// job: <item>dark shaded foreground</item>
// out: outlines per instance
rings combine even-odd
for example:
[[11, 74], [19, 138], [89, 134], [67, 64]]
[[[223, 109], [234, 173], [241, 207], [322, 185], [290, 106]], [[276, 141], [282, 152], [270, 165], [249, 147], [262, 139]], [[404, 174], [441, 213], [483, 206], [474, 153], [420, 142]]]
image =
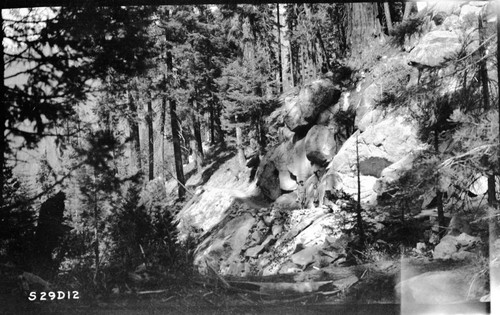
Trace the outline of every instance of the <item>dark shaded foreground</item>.
[[18, 297], [14, 298], [10, 294], [1, 294], [0, 299], [0, 314], [250, 314], [343, 314], [366, 315], [383, 314], [387, 315], [396, 314], [490, 314], [490, 303], [462, 303], [443, 305], [410, 304], [406, 305], [394, 304], [343, 304], [298, 302], [290, 303], [282, 303], [278, 302], [270, 304], [256, 302], [248, 305], [209, 305], [198, 297], [188, 296], [183, 299], [178, 298], [173, 300], [160, 297], [143, 299], [119, 299], [109, 303], [86, 303], [82, 301], [44, 302], [29, 302]]

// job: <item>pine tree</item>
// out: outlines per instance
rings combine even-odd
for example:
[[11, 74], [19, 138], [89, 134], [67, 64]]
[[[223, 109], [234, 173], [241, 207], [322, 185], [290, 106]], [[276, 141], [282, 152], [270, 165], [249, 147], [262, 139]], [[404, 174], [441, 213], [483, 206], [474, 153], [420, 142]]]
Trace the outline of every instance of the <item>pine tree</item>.
[[[142, 8], [102, 7], [73, 7], [69, 6], [55, 9], [32, 9], [26, 14], [15, 11], [1, 20], [2, 26], [1, 39], [8, 45], [2, 49], [2, 73], [4, 80], [1, 86], [2, 103], [0, 117], [0, 167], [4, 168], [6, 155], [10, 154], [12, 138], [4, 135], [20, 136], [25, 140], [25, 144], [32, 147], [40, 138], [49, 133], [62, 121], [76, 120], [75, 109], [77, 104], [85, 99], [96, 86], [91, 84], [93, 80], [105, 78], [109, 69], [114, 69], [119, 73], [128, 74], [144, 67], [143, 61], [147, 60], [149, 44], [144, 36], [144, 24], [148, 22], [149, 10]], [[33, 130], [29, 131], [19, 128], [19, 124], [27, 120], [33, 124]], [[2, 173], [0, 179], [0, 190], [3, 191], [5, 181]], [[0, 200], [0, 206], [4, 207], [3, 196]]]

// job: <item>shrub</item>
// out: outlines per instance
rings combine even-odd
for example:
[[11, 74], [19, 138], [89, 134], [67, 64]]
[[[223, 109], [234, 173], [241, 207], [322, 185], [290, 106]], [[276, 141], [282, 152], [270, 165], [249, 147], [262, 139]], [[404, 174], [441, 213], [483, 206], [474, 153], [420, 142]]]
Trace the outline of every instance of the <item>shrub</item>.
[[394, 28], [391, 35], [392, 35], [390, 42], [393, 46], [400, 47], [404, 47], [405, 41], [413, 36], [418, 35], [422, 35], [426, 30], [428, 26], [429, 19], [423, 14], [411, 17], [397, 25]]

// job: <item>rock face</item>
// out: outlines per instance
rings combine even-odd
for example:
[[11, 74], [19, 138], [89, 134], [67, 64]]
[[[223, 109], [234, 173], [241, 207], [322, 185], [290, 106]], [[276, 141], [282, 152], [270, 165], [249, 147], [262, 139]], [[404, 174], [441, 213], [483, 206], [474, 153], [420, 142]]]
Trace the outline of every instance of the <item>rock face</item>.
[[245, 269], [240, 263], [241, 259], [239, 255], [249, 234], [250, 229], [255, 224], [255, 219], [249, 213], [236, 217], [228, 222], [213, 235], [207, 238], [204, 242], [199, 245], [195, 254], [195, 259], [194, 263], [202, 270], [206, 267], [205, 261], [209, 262], [213, 266], [220, 270], [222, 274], [231, 274], [241, 276]]
[[285, 103], [285, 109], [286, 113], [285, 120], [286, 126], [292, 131], [296, 131], [301, 128], [311, 125], [317, 118], [320, 113], [327, 107], [337, 102], [340, 97], [340, 90], [337, 89], [329, 79], [318, 79], [304, 86], [301, 90], [297, 98], [288, 99]]
[[458, 34], [447, 31], [431, 31], [424, 36], [417, 45], [410, 53], [408, 57], [410, 63], [412, 63], [429, 67], [434, 67], [441, 66], [446, 60], [446, 59], [454, 57], [454, 55], [460, 51], [461, 45]]

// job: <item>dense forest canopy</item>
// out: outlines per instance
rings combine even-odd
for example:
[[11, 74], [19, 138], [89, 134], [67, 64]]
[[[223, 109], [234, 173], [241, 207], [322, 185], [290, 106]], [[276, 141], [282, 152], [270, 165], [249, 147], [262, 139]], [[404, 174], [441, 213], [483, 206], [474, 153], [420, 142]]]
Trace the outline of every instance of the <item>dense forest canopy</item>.
[[[385, 186], [380, 195], [401, 208], [403, 225], [406, 214], [420, 209], [420, 197], [428, 193], [436, 206], [442, 234], [446, 211], [471, 212], [472, 207], [463, 200], [479, 176], [487, 178], [490, 229], [496, 231], [495, 211], [498, 198], [498, 83], [497, 32], [489, 16], [480, 14], [463, 17], [460, 25], [444, 23], [440, 12], [431, 13], [410, 2], [379, 3], [295, 3], [98, 6], [91, 5], [1, 10], [2, 82], [0, 86], [0, 262], [6, 261], [49, 280], [56, 279], [59, 271], [76, 272], [79, 283], [87, 283], [89, 296], [108, 289], [110, 277], [118, 278], [142, 265], [155, 266], [160, 273], [191, 269], [193, 251], [188, 241], [178, 243], [175, 217], [184, 206], [197, 201], [204, 185], [225, 161], [237, 155], [240, 169], [251, 169], [249, 178], [261, 184], [267, 173], [278, 182], [275, 192], [263, 192], [268, 202], [294, 190], [301, 205], [323, 206], [324, 193], [315, 190], [327, 180], [338, 181], [329, 163], [343, 145], [356, 144], [352, 167], [357, 173], [357, 194], [342, 193], [356, 213], [356, 239], [363, 247], [375, 234], [362, 208], [360, 179], [362, 171], [379, 179], [381, 170], [361, 169], [358, 137], [363, 133], [361, 117], [369, 110], [381, 115], [397, 113], [414, 121], [423, 148], [404, 174]], [[456, 52], [443, 57], [439, 66], [418, 58], [416, 44], [428, 31], [442, 25], [463, 32], [456, 36]], [[308, 177], [286, 170], [288, 190], [278, 160], [293, 159], [299, 143], [309, 151], [312, 131], [328, 126], [331, 157], [308, 153]], [[315, 113], [300, 112], [297, 125], [290, 124], [291, 112], [311, 99], [322, 106]], [[374, 108], [360, 110], [367, 98], [363, 89], [378, 83]], [[384, 168], [394, 163], [375, 156], [368, 166]], [[386, 60], [403, 60], [403, 54], [416, 54], [415, 61], [392, 64]], [[316, 199], [298, 194], [313, 186]], [[187, 184], [196, 177], [199, 184]], [[170, 184], [176, 193], [168, 195]]]

